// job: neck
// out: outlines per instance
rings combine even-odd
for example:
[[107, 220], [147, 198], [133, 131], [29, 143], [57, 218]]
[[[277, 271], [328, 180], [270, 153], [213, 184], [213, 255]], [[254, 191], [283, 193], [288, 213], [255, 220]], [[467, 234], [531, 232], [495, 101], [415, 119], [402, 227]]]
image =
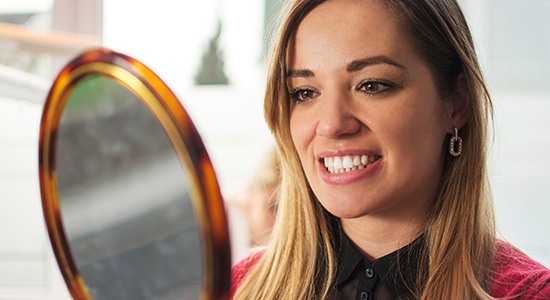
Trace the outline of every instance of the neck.
[[374, 260], [384, 256], [397, 250], [412, 242], [425, 231], [425, 217], [418, 216], [405, 219], [385, 218], [366, 215], [359, 218], [349, 219], [340, 219], [341, 225], [343, 230], [349, 238], [367, 260]]

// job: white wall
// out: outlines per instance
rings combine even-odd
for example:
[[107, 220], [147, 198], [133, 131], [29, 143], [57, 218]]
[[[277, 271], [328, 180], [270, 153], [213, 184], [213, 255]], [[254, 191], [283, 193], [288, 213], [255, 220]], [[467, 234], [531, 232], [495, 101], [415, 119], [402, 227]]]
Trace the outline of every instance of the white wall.
[[[264, 67], [261, 60], [263, 2], [254, 0], [218, 1], [208, 0], [195, 2], [160, 0], [155, 1], [108, 0], [104, 2], [105, 19], [104, 32], [104, 46], [125, 53], [140, 60], [156, 72], [178, 95], [202, 136], [216, 168], [222, 188], [225, 193], [230, 193], [241, 188], [251, 176], [261, 151], [270, 141], [270, 136], [264, 123], [262, 110], [264, 77]], [[194, 86], [193, 79], [209, 40], [216, 30], [217, 18], [222, 22], [222, 33], [220, 46], [225, 56], [225, 69], [230, 81], [230, 86], [198, 87]], [[131, 13], [123, 13], [131, 6]]]
[[546, 265], [550, 265], [550, 221], [546, 215], [550, 210], [550, 161], [546, 159], [546, 151], [550, 146], [548, 115], [550, 107], [550, 20], [550, 3], [546, 1], [531, 1], [509, 0], [497, 1], [461, 0], [462, 4], [476, 43], [481, 64], [489, 86], [494, 106], [494, 138], [490, 152], [490, 171], [499, 233], [501, 237], [511, 242]]

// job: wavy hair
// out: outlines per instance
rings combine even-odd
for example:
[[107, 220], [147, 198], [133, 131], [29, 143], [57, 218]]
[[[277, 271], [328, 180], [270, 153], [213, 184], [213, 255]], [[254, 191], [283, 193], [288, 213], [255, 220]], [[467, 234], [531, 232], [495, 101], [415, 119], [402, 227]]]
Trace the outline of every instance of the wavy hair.
[[[447, 156], [442, 181], [429, 214], [425, 242], [416, 289], [417, 297], [421, 299], [491, 299], [488, 290], [495, 249], [495, 223], [486, 167], [487, 130], [492, 114], [492, 103], [476, 55], [471, 35], [463, 14], [456, 0], [384, 0], [387, 9], [391, 11], [410, 38], [414, 49], [430, 68], [439, 93], [443, 97], [452, 93], [460, 74], [464, 74], [469, 92], [471, 110], [468, 123], [459, 131], [465, 146], [460, 157]], [[285, 82], [287, 49], [291, 36], [304, 16], [325, 0], [298, 0], [292, 2], [288, 7], [273, 49], [269, 66], [264, 103], [264, 112], [267, 123], [275, 138], [281, 159], [282, 182], [280, 203], [272, 240], [261, 259], [244, 280], [234, 299], [326, 299], [332, 289], [338, 262], [335, 244], [334, 216], [327, 212], [316, 199], [307, 181], [290, 134], [290, 102]]]

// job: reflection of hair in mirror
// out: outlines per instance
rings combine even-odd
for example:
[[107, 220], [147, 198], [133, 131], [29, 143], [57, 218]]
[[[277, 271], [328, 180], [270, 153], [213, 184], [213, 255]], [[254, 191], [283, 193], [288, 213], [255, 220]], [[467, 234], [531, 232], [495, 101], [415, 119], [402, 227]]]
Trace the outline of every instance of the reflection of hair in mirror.
[[[505, 242], [496, 240], [492, 201], [487, 180], [486, 155], [487, 134], [492, 105], [476, 55], [468, 26], [457, 0], [420, 0], [322, 1], [295, 0], [290, 2], [274, 47], [268, 72], [264, 112], [280, 153], [282, 177], [277, 219], [268, 248], [244, 260], [233, 268], [232, 294], [237, 299], [491, 299], [495, 297], [550, 298], [550, 270], [532, 260]], [[449, 152], [449, 139], [455, 127], [463, 143], [461, 155], [454, 158]]]

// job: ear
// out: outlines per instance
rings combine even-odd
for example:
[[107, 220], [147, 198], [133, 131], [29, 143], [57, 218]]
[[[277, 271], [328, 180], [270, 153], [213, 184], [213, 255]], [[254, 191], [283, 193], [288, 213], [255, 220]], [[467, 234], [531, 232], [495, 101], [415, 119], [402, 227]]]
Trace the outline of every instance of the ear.
[[455, 90], [453, 94], [450, 98], [447, 109], [447, 113], [449, 124], [447, 129], [449, 133], [453, 132], [455, 127], [461, 129], [468, 121], [470, 117], [471, 111], [471, 100], [470, 91], [467, 82], [466, 77], [462, 71], [458, 77], [455, 86]]

